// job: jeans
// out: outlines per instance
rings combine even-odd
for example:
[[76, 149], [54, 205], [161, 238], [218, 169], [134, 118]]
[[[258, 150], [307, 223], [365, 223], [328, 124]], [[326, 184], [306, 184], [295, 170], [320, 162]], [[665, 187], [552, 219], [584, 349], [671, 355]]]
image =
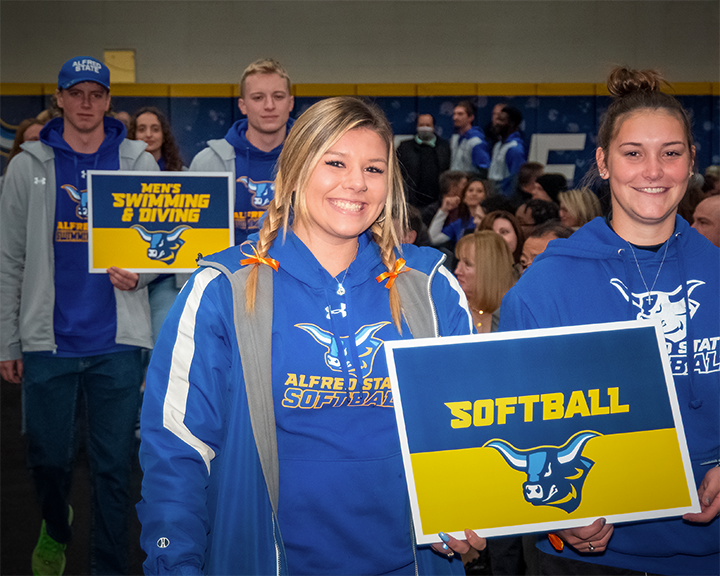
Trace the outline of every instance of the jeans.
[[86, 409], [88, 452], [93, 490], [93, 521], [91, 558], [93, 574], [124, 574], [126, 570], [128, 552], [127, 529], [131, 459], [135, 448], [134, 427], [138, 410], [142, 377], [141, 351], [139, 349], [95, 356], [75, 358], [53, 357], [35, 354], [24, 354], [23, 402], [24, 426], [28, 447], [28, 465], [35, 481], [48, 534], [58, 542], [67, 543], [72, 535], [68, 522], [68, 497], [73, 470], [76, 412], [79, 395], [83, 394]]

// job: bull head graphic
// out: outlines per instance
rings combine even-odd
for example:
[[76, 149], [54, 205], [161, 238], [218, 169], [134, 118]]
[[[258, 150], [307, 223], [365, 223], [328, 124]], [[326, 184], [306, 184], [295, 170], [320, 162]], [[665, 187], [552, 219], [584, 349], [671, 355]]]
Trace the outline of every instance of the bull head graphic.
[[274, 181], [265, 181], [255, 182], [246, 176], [242, 176], [237, 179], [237, 181], [245, 185], [249, 192], [253, 195], [251, 203], [252, 203], [253, 207], [259, 208], [266, 207], [274, 197]]
[[143, 240], [151, 245], [147, 248], [147, 256], [152, 260], [159, 260], [170, 266], [175, 261], [178, 251], [185, 242], [179, 236], [186, 230], [191, 228], [188, 226], [179, 226], [169, 232], [160, 231], [150, 232], [146, 230], [140, 225], [133, 225], [132, 228], [137, 230]]
[[483, 446], [496, 449], [513, 469], [527, 473], [527, 479], [523, 486], [525, 500], [535, 506], [551, 506], [559, 508], [568, 513], [575, 511], [581, 503], [581, 494], [583, 485], [594, 462], [581, 454], [586, 442], [601, 434], [591, 431], [582, 431], [572, 436], [563, 446], [557, 447], [548, 446], [538, 447], [527, 450], [519, 450], [503, 440], [496, 439], [488, 442]]
[[699, 307], [699, 302], [690, 298], [691, 293], [699, 286], [705, 284], [703, 281], [695, 280], [687, 281], [687, 301], [690, 309], [687, 310], [685, 299], [681, 293], [682, 285], [672, 292], [652, 291], [638, 294], [630, 292], [623, 282], [614, 277], [610, 282], [620, 293], [626, 301], [631, 302], [639, 310], [636, 317], [639, 320], [646, 320], [659, 319], [666, 339], [675, 343], [682, 341], [686, 338], [687, 312], [691, 319]]
[[[326, 348], [325, 357], [326, 365], [333, 371], [342, 371], [342, 361], [344, 360], [350, 372], [355, 372], [348, 358], [349, 354], [346, 344], [348, 337], [341, 337], [342, 356], [337, 344], [337, 340], [332, 333], [324, 330], [312, 324], [301, 323], [295, 325], [310, 334], [314, 340]], [[361, 363], [362, 376], [366, 377], [370, 375], [376, 353], [384, 341], [374, 337], [376, 332], [389, 323], [387, 321], [361, 327], [355, 334], [355, 343]]]
[[87, 220], [88, 214], [88, 197], [87, 190], [78, 191], [73, 185], [63, 185], [60, 187], [67, 192], [72, 200], [78, 204], [76, 208], [76, 215], [81, 219]]

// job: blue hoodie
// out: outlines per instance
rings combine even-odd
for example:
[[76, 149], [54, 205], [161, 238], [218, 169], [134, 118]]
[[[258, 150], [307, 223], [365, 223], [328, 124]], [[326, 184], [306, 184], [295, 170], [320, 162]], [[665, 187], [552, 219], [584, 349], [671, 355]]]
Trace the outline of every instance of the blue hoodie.
[[[232, 296], [227, 278], [209, 267], [196, 272], [178, 297], [164, 325], [149, 368], [142, 418], [143, 500], [138, 506], [147, 573], [273, 574], [284, 549], [288, 563], [279, 570], [297, 574], [413, 574], [416, 557], [420, 574], [464, 573], [459, 557], [449, 561], [426, 547], [415, 550], [410, 519], [410, 510], [386, 362], [381, 348], [384, 341], [412, 337], [406, 324], [401, 336], [391, 321], [387, 289], [375, 279], [384, 270], [376, 244], [363, 235], [353, 264], [336, 279], [330, 276], [308, 249], [291, 231], [284, 243], [280, 234], [268, 254], [280, 263], [273, 280], [272, 379], [280, 472], [279, 528], [282, 538], [273, 549], [276, 529], [253, 438], [232, 311]], [[403, 247], [408, 266], [428, 275], [440, 335], [470, 334], [471, 322], [462, 292], [454, 278], [440, 266], [440, 255], [430, 248]], [[234, 247], [211, 257], [234, 273], [240, 266], [242, 247]], [[160, 549], [155, 543], [166, 537], [171, 545]], [[343, 281], [344, 294], [338, 294], [338, 279]]]
[[64, 119], [56, 118], [47, 123], [40, 133], [40, 141], [54, 149], [57, 196], [54, 224], [55, 291], [54, 330], [58, 356], [89, 356], [130, 349], [129, 346], [115, 344], [117, 325], [115, 296], [113, 287], [107, 274], [90, 274], [88, 270], [87, 193], [86, 170], [119, 170], [119, 147], [126, 134], [124, 124], [112, 118], [104, 117], [105, 138], [96, 153], [86, 154], [75, 152], [63, 138]]
[[[282, 150], [283, 144], [268, 152], [260, 150], [251, 144], [247, 139], [248, 120], [244, 119], [234, 123], [228, 131], [225, 138], [235, 149], [235, 169], [236, 189], [234, 211], [235, 233], [235, 242], [238, 246], [251, 234], [259, 230], [258, 222], [266, 210], [268, 205], [274, 196], [274, 181], [277, 160]], [[288, 133], [295, 120], [289, 118], [287, 125]]]
[[[720, 365], [717, 348], [720, 337], [720, 251], [678, 216], [674, 233], [668, 241], [666, 254], [664, 245], [656, 252], [635, 248], [637, 263], [628, 244], [613, 231], [602, 218], [597, 218], [581, 228], [567, 240], [553, 240], [504, 298], [501, 309], [500, 330], [510, 330], [568, 326], [649, 318], [662, 320], [676, 390], [696, 483], [701, 483], [711, 464], [703, 464], [717, 459], [720, 454]], [[544, 538], [538, 544], [542, 551], [582, 561], [658, 574], [717, 574], [720, 563], [720, 521], [717, 517], [708, 525], [689, 524], [678, 517], [663, 520], [616, 524], [606, 552], [593, 555], [579, 555], [567, 546], [558, 554]], [[646, 281], [659, 275], [649, 295], [638, 270], [639, 266]]]
[[476, 127], [472, 126], [463, 135], [455, 134], [452, 136], [450, 141], [452, 154], [451, 161], [451, 169], [471, 172], [480, 169], [487, 169], [490, 165], [491, 158], [490, 149], [486, 141], [482, 132]]
[[499, 183], [503, 195], [507, 197], [511, 196], [514, 189], [514, 177], [518, 172], [522, 164], [526, 162], [527, 155], [525, 150], [525, 146], [520, 132], [516, 131], [509, 135], [506, 140], [497, 142], [494, 147], [492, 153], [492, 159], [488, 173], [488, 178]]

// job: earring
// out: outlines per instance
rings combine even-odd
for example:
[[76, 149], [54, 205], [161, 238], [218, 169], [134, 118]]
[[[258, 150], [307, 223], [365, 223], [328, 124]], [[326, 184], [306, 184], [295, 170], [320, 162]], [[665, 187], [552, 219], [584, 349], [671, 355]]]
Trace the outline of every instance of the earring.
[[607, 173], [603, 171], [604, 172], [599, 172], [599, 174], [601, 178], [605, 178], [605, 177]]
[[381, 217], [378, 217], [375, 222], [376, 223], [381, 223], [385, 220], [386, 214], [384, 208], [381, 214]]

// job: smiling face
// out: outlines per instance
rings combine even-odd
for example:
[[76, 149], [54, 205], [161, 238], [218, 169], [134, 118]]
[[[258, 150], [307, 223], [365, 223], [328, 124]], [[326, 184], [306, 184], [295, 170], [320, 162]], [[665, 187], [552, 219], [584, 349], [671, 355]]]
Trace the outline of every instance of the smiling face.
[[486, 195], [485, 189], [482, 182], [478, 181], [473, 181], [468, 186], [465, 192], [464, 203], [470, 208], [475, 208], [485, 199]]
[[82, 82], [64, 90], [58, 90], [56, 94], [57, 104], [63, 111], [63, 116], [65, 123], [65, 128], [83, 134], [88, 134], [98, 130], [102, 130], [104, 114], [108, 111], [110, 103], [109, 91], [99, 84], [92, 82]]
[[238, 100], [239, 110], [248, 117], [249, 130], [262, 134], [271, 135], [281, 132], [284, 136], [289, 115], [294, 105], [294, 99], [288, 88], [288, 81], [275, 73], [253, 74], [245, 78], [243, 88], [243, 97]]
[[510, 249], [511, 253], [514, 253], [517, 247], [517, 235], [510, 221], [504, 218], [497, 218], [493, 223], [493, 231], [501, 235], [507, 243]]
[[312, 251], [316, 243], [339, 246], [349, 242], [356, 242], [358, 236], [368, 229], [379, 216], [385, 204], [388, 192], [387, 178], [388, 162], [388, 149], [378, 133], [366, 128], [358, 128], [345, 133], [321, 158], [312, 172], [305, 191], [306, 218], [294, 223], [293, 229], [297, 235]]
[[647, 245], [664, 242], [673, 232], [675, 215], [679, 204], [686, 191], [694, 158], [694, 149], [689, 148], [683, 125], [675, 115], [664, 110], [651, 110], [643, 109], [618, 120], [621, 124], [615, 137], [611, 140], [606, 153], [599, 147], [596, 154], [599, 170], [610, 183], [613, 210], [612, 225], [617, 234], [630, 242]]
[[156, 115], [150, 112], [146, 112], [138, 116], [136, 122], [136, 139], [144, 141], [147, 145], [147, 151], [154, 155], [159, 152], [163, 142], [163, 137], [161, 124]]

